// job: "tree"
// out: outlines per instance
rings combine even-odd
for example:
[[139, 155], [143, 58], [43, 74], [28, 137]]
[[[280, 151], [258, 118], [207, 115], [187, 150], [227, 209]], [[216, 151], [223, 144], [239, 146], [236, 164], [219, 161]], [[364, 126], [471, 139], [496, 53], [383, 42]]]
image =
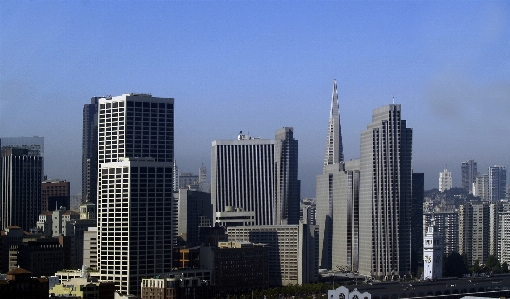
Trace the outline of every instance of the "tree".
[[443, 276], [448, 277], [462, 277], [464, 273], [468, 273], [468, 270], [464, 262], [463, 258], [460, 254], [456, 252], [452, 252], [451, 254], [447, 256], [444, 262]]
[[502, 265], [502, 273], [509, 273], [509, 269], [507, 261], [506, 263], [505, 261]]

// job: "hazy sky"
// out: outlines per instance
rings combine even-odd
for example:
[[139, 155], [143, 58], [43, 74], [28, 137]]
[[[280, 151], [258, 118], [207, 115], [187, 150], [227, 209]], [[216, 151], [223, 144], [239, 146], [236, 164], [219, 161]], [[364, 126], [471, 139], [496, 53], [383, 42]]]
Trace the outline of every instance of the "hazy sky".
[[477, 160], [480, 173], [486, 173], [489, 166], [497, 164], [510, 168], [510, 2], [505, 1], [243, 1], [9, 1], [0, 1], [0, 137], [37, 136], [45, 137], [45, 170], [49, 178], [66, 179], [71, 182], [73, 195], [81, 191], [81, 147], [82, 109], [92, 96], [115, 95], [132, 92], [175, 98], [175, 144], [177, 164], [182, 172], [197, 172], [202, 162], [210, 169], [211, 141], [217, 139], [235, 139], [239, 131], [263, 138], [274, 138], [274, 131], [284, 126], [292, 126], [299, 143], [299, 176], [302, 182], [302, 197], [315, 197], [315, 176], [322, 171], [333, 79], [338, 82], [345, 159], [359, 158], [360, 134], [371, 121], [372, 109], [393, 102], [402, 104], [402, 116], [413, 129], [413, 167], [415, 172], [424, 172], [426, 190], [438, 186], [438, 173], [446, 167], [452, 171], [454, 186], [460, 186], [460, 163], [469, 159]]

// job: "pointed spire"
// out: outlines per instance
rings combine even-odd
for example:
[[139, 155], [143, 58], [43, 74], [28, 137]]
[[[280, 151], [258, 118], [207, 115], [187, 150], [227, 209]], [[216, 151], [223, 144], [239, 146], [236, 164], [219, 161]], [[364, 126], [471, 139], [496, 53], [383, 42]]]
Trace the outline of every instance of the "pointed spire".
[[335, 78], [333, 88], [331, 106], [330, 115], [327, 138], [326, 146], [326, 150], [324, 162], [324, 166], [344, 162], [343, 149], [341, 132], [340, 117], [338, 99], [337, 84]]

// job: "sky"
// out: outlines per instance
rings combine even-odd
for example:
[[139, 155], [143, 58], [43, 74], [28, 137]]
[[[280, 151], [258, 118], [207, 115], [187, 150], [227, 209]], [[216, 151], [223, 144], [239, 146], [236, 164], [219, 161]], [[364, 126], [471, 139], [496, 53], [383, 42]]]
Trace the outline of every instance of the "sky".
[[0, 1], [0, 137], [41, 136], [45, 137], [45, 171], [49, 178], [70, 180], [72, 195], [81, 192], [82, 107], [94, 96], [117, 95], [133, 92], [175, 98], [175, 157], [180, 171], [197, 173], [203, 162], [210, 169], [212, 140], [235, 139], [240, 130], [256, 137], [271, 139], [277, 129], [286, 126], [294, 127], [294, 136], [299, 142], [299, 176], [302, 187], [301, 197], [315, 197], [315, 177], [322, 172], [333, 80], [337, 79], [345, 160], [359, 158], [360, 134], [371, 121], [372, 110], [394, 102], [402, 105], [402, 117], [413, 130], [413, 172], [425, 172], [425, 189], [437, 188], [439, 172], [447, 167], [452, 173], [454, 186], [461, 186], [460, 163], [473, 158], [478, 163], [478, 172], [487, 173], [488, 166], [501, 165], [510, 168], [510, 1], [152, 1]]

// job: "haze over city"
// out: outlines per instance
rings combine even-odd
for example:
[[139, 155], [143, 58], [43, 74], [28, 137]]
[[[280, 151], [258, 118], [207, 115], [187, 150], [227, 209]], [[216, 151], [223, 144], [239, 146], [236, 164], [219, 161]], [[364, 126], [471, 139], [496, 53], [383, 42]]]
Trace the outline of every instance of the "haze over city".
[[0, 9], [0, 137], [41, 136], [45, 138], [45, 173], [50, 177], [71, 181], [72, 194], [80, 193], [82, 109], [91, 97], [136, 92], [175, 98], [175, 157], [181, 172], [197, 172], [203, 162], [210, 170], [211, 142], [218, 139], [235, 139], [239, 131], [261, 138], [273, 138], [276, 130], [284, 126], [294, 126], [294, 136], [299, 142], [299, 176], [302, 186], [301, 197], [315, 197], [315, 178], [322, 170], [333, 79], [337, 79], [345, 160], [359, 158], [360, 133], [371, 120], [372, 109], [394, 102], [402, 105], [402, 117], [413, 130], [413, 168], [415, 172], [425, 172], [425, 189], [437, 188], [439, 172], [446, 168], [453, 172], [453, 186], [460, 186], [460, 163], [471, 158], [478, 162], [478, 171], [484, 173], [493, 165], [510, 166], [510, 3], [502, 1], [436, 2], [343, 2], [159, 2], [27, 2], [1, 1]]

